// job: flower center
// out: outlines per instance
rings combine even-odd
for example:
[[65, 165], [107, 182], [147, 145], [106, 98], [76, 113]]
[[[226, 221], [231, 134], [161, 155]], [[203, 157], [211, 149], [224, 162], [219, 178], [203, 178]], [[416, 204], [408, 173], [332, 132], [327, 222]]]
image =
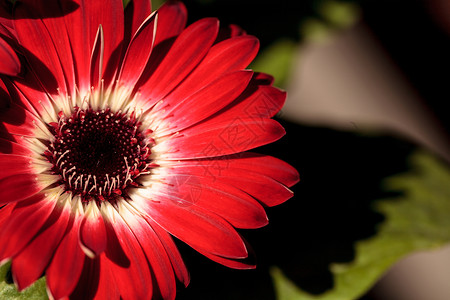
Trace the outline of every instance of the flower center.
[[144, 135], [139, 129], [140, 123], [135, 117], [134, 112], [129, 115], [119, 112], [114, 113], [108, 109], [99, 111], [75, 108], [73, 114], [68, 118], [60, 111], [58, 123], [50, 123], [50, 129], [55, 137], [54, 141], [50, 144], [44, 154], [52, 165], [52, 173], [60, 175], [61, 179], [59, 183], [64, 185], [66, 191], [81, 196], [82, 201], [86, 202], [91, 200], [115, 202], [119, 197], [127, 199], [130, 188], [139, 186], [138, 177], [143, 174], [149, 174], [152, 165], [149, 157], [151, 153], [152, 139]]

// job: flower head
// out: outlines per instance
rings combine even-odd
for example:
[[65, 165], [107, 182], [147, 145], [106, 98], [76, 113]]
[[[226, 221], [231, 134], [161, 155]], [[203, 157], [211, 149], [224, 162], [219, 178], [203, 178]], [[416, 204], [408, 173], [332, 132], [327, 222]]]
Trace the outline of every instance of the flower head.
[[62, 0], [40, 1], [27, 0], [16, 3], [13, 16], [14, 33], [29, 70], [20, 78], [5, 78], [5, 87], [13, 100], [0, 112], [0, 206], [0, 244], [7, 245], [0, 250], [0, 262], [12, 261], [11, 269], [15, 283], [22, 290], [45, 273], [49, 295], [53, 298], [90, 299], [148, 299], [152, 298], [175, 299], [176, 279], [187, 285], [189, 281], [187, 270], [173, 241], [173, 235], [214, 261], [233, 268], [253, 268], [247, 245], [234, 228], [257, 228], [268, 224], [264, 207], [280, 204], [292, 196], [288, 187], [298, 182], [298, 174], [293, 168], [278, 159], [245, 151], [278, 140], [285, 132], [271, 117], [284, 105], [285, 93], [272, 86], [272, 77], [245, 69], [257, 53], [259, 41], [241, 30], [219, 31], [219, 22], [212, 18], [203, 19], [186, 27], [186, 9], [181, 2], [169, 1], [152, 14], [149, 0], [132, 0], [124, 11], [121, 0], [89, 1]]

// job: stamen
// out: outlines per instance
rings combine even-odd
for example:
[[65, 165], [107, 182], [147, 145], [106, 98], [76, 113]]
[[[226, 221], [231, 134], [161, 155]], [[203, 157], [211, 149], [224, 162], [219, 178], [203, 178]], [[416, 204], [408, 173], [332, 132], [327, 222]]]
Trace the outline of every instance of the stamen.
[[120, 186], [120, 176], [118, 175], [116, 176], [117, 180], [117, 186]]
[[110, 195], [112, 190], [114, 190], [116, 184], [115, 183], [115, 178], [112, 178], [112, 184], [109, 186], [109, 190], [108, 195]]
[[54, 118], [54, 111], [53, 113], [48, 110], [47, 106], [44, 105], [40, 99], [38, 102], [42, 109], [47, 113], [47, 117], [51, 119], [53, 116]]
[[94, 180], [94, 186], [92, 186], [96, 189], [94, 190], [97, 190], [97, 185], [96, 176], [95, 175], [93, 176]]
[[78, 181], [80, 180], [80, 176], [77, 176], [77, 179], [76, 179], [74, 184], [75, 188], [76, 190], [78, 186]]
[[125, 177], [127, 178], [129, 174], [130, 168], [128, 164], [127, 157], [124, 157], [125, 162], [126, 166], [126, 176]]
[[59, 163], [64, 156], [68, 153], [70, 152], [70, 150], [66, 150], [63, 154], [61, 154], [56, 163], [56, 165], [59, 165]]
[[69, 187], [72, 187], [72, 183], [71, 182], [73, 178], [76, 174], [77, 173], [73, 173], [73, 174], [69, 176], [69, 180], [68, 183]]
[[[111, 185], [110, 184], [109, 179], [109, 175], [107, 172], [106, 176], [107, 182], [107, 186]], [[106, 189], [106, 188], [105, 187], [105, 189]]]
[[89, 174], [87, 179], [85, 183], [83, 191], [86, 192], [86, 189], [88, 185], [89, 181], [91, 177], [91, 175]]
[[141, 185], [137, 180], [141, 174], [149, 174], [153, 165], [149, 157], [151, 151], [150, 147], [154, 146], [154, 141], [149, 135], [154, 131], [148, 130], [140, 131], [140, 120], [143, 114], [137, 114], [137, 109], [125, 113], [121, 110], [114, 111], [107, 107], [96, 110], [89, 108], [84, 108], [93, 97], [104, 96], [103, 94], [94, 94], [94, 89], [91, 95], [82, 99], [79, 96], [78, 101], [89, 101], [81, 104], [81, 107], [73, 106], [71, 114], [66, 113], [64, 106], [58, 114], [58, 120], [48, 125], [48, 129], [54, 136], [50, 144], [42, 145], [42, 152], [47, 161], [53, 165], [51, 169], [54, 174], [60, 175], [60, 183], [65, 186], [65, 191], [75, 198], [81, 199], [84, 204], [92, 200], [113, 202], [121, 198], [129, 199], [128, 191]]
[[107, 189], [107, 184], [109, 184], [105, 181], [103, 188], [104, 191], [108, 190]]
[[80, 178], [80, 188], [82, 188], [83, 184], [83, 178], [84, 174], [82, 174]]

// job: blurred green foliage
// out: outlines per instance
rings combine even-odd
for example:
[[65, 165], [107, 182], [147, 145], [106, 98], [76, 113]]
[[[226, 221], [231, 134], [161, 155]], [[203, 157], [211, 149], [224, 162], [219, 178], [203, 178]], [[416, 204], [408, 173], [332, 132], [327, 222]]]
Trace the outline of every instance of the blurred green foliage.
[[345, 2], [333, 0], [327, 0], [329, 1], [324, 1], [319, 5], [318, 9], [320, 16], [331, 25], [337, 28], [346, 28], [352, 25], [356, 22], [359, 17], [360, 13], [358, 6], [356, 3]]
[[284, 86], [288, 78], [293, 62], [295, 50], [297, 49], [297, 44], [291, 40], [285, 39], [281, 39], [271, 45], [262, 52], [257, 57], [249, 67], [255, 71], [267, 73], [272, 75], [275, 79], [275, 86]]
[[[152, 10], [155, 10], [159, 8], [165, 1], [163, 0], [153, 0], [151, 1], [152, 5]], [[123, 0], [123, 6], [125, 7], [129, 4], [130, 0]]]
[[46, 291], [45, 282], [45, 278], [41, 278], [34, 283], [23, 291], [22, 292], [18, 292], [15, 286], [11, 281], [11, 277], [10, 268], [11, 263], [9, 262], [4, 264], [0, 268], [0, 299], [17, 300], [44, 300], [48, 299]]

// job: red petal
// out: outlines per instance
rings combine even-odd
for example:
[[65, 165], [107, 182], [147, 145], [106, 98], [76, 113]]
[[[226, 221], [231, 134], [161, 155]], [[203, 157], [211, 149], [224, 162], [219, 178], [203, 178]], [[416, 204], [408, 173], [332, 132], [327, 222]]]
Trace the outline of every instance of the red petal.
[[225, 73], [245, 68], [253, 59], [255, 57], [259, 47], [259, 42], [255, 37], [249, 36], [242, 37], [238, 37], [233, 39], [229, 39], [213, 46], [203, 60], [183, 82], [170, 94], [165, 99], [182, 99], [203, 87]]
[[[9, 218], [13, 209], [15, 206], [15, 204], [7, 204], [7, 205], [0, 207], [0, 228], [4, 225]], [[0, 230], [0, 237], [2, 231]], [[0, 260], [0, 265], [1, 263], [1, 258]], [[1, 241], [1, 237], [0, 239]], [[1, 254], [1, 250], [0, 252]]]
[[[35, 20], [28, 20], [28, 25], [22, 23], [22, 21], [16, 20], [16, 26], [32, 26], [40, 30], [45, 30], [48, 34], [47, 42], [51, 42], [45, 47], [54, 47], [57, 57], [51, 56], [52, 61], [47, 61], [47, 56], [42, 54], [43, 49], [26, 49], [38, 53], [37, 59], [44, 59], [42, 62], [48, 67], [51, 72], [55, 71], [60, 72], [60, 67], [63, 73], [63, 77], [57, 77], [58, 85], [63, 92], [67, 84], [67, 91], [73, 93], [75, 89], [74, 66], [71, 47], [62, 17], [62, 12], [58, 1], [52, 0], [48, 1], [30, 0], [25, 0], [26, 4], [16, 12], [16, 17], [20, 18], [23, 15], [32, 14]], [[41, 70], [40, 62], [35, 61], [35, 71]], [[55, 61], [59, 62], [57, 66], [47, 66]], [[36, 73], [41, 77], [43, 73]], [[44, 48], [41, 43], [39, 48]], [[51, 18], [49, 14], [56, 17]], [[21, 37], [26, 39], [28, 37]]]
[[242, 258], [247, 257], [247, 251], [240, 237], [231, 225], [220, 217], [197, 206], [179, 206], [179, 199], [166, 195], [157, 194], [152, 191], [152, 197], [149, 201], [148, 213], [153, 220], [167, 231], [181, 240], [195, 248], [199, 248], [214, 254], [231, 258]]
[[101, 254], [106, 248], [107, 243], [106, 230], [104, 222], [102, 217], [98, 211], [95, 203], [89, 205], [91, 205], [94, 212], [88, 215], [83, 219], [79, 228], [79, 241], [84, 249], [85, 253], [92, 258]]
[[122, 1], [118, 0], [89, 1], [81, 0], [73, 0], [71, 1], [62, 1], [61, 5], [64, 16], [64, 20], [71, 44], [75, 63], [79, 89], [83, 93], [89, 90], [90, 86], [90, 75], [89, 71], [91, 54], [94, 44], [97, 31], [100, 24], [103, 28], [105, 45], [104, 50], [102, 77], [105, 78], [105, 86], [107, 86], [114, 75], [114, 71], [117, 67], [121, 43], [123, 39], [124, 23], [124, 17]]
[[172, 201], [181, 206], [197, 206], [207, 210], [223, 218], [229, 222], [235, 227], [242, 228], [258, 228], [267, 224], [268, 220], [263, 207], [256, 201], [246, 193], [230, 185], [222, 183], [214, 178], [184, 174], [171, 175], [169, 170], [168, 174], [162, 174], [163, 185], [160, 191], [156, 183], [151, 187], [159, 190], [158, 193], [164, 193], [171, 197]]
[[138, 80], [142, 73], [152, 52], [155, 34], [157, 15], [158, 14], [154, 13], [149, 16], [137, 30], [130, 43], [127, 50], [119, 77], [119, 84], [132, 89]]
[[168, 233], [152, 220], [147, 218], [146, 220], [155, 232], [162, 243], [169, 258], [171, 262], [172, 266], [179, 281], [180, 281], [186, 286], [188, 286], [190, 279], [189, 274], [177, 247], [174, 242], [172, 238]]
[[209, 18], [200, 20], [191, 25], [180, 34], [171, 48], [160, 63], [157, 59], [150, 58], [149, 65], [145, 75], [150, 74], [149, 79], [141, 86], [140, 90], [143, 99], [151, 99], [151, 102], [162, 98], [167, 94], [185, 78], [207, 53], [217, 34], [219, 24], [216, 19]]
[[1, 111], [9, 106], [10, 100], [10, 95], [8, 90], [5, 85], [3, 80], [0, 79], [0, 111]]
[[[107, 277], [107, 275], [110, 275], [110, 271], [104, 265], [103, 261], [101, 261], [99, 257], [92, 259], [85, 257], [83, 266], [81, 274], [79, 278], [78, 283], [69, 298], [72, 299], [119, 299], [119, 297], [116, 293], [115, 297], [101, 297], [95, 298], [96, 294], [101, 290], [115, 291], [118, 291], [112, 280], [106, 281], [108, 282], [103, 281], [101, 286], [99, 283], [100, 277], [109, 279], [113, 279], [111, 277]], [[105, 255], [103, 254], [101, 257]]]
[[13, 258], [11, 268], [12, 273], [19, 290], [22, 290], [27, 287], [39, 278], [43, 273], [51, 259], [66, 230], [69, 220], [70, 208], [68, 206], [55, 209], [41, 229], [37, 236], [16, 256]]
[[220, 113], [222, 117], [232, 119], [238, 117], [251, 118], [257, 120], [273, 117], [276, 113], [278, 113], [284, 104], [286, 97], [286, 92], [271, 86], [260, 85], [256, 84], [254, 80], [252, 80], [247, 89], [230, 107]]
[[[100, 262], [99, 271], [99, 278], [98, 287], [94, 299], [120, 299], [120, 292], [117, 285], [114, 283], [116, 279], [116, 274], [111, 272], [114, 270], [110, 267], [112, 263], [106, 256], [103, 252], [99, 257]], [[83, 296], [79, 299], [83, 299], [84, 295]], [[78, 299], [76, 296], [74, 299]]]
[[3, 126], [0, 126], [0, 133], [2, 133], [27, 136], [32, 137], [36, 137], [36, 131], [35, 124], [38, 124], [44, 128], [45, 128], [45, 125], [41, 123], [39, 119], [38, 119], [33, 115], [19, 106], [11, 103], [9, 109], [2, 109], [0, 112], [0, 119]]
[[19, 174], [36, 174], [31, 164], [32, 160], [29, 156], [25, 156], [8, 154], [0, 154], [0, 180], [7, 177]]
[[102, 78], [104, 51], [105, 42], [104, 39], [103, 28], [101, 24], [100, 24], [97, 31], [90, 59], [90, 86], [99, 89], [100, 87], [100, 82]]
[[274, 77], [271, 75], [265, 73], [255, 72], [255, 76], [254, 77], [255, 81], [259, 82], [259, 84], [264, 85], [273, 85], [274, 81]]
[[20, 71], [20, 62], [17, 56], [11, 46], [0, 37], [0, 73], [8, 75], [13, 76], [17, 75]]
[[277, 121], [270, 119], [260, 119], [262, 120], [237, 118], [230, 120], [221, 120], [220, 116], [184, 130], [163, 141], [154, 147], [154, 150], [160, 152], [161, 159], [171, 159], [169, 160], [200, 158], [226, 155], [241, 152], [276, 141], [286, 133], [283, 128]]
[[237, 269], [255, 269], [256, 267], [256, 263], [253, 251], [251, 249], [250, 245], [244, 240], [246, 246], [249, 251], [249, 257], [242, 259], [232, 259], [226, 258], [219, 256], [200, 250], [195, 249], [203, 255], [214, 261], [230, 268]]
[[[156, 51], [153, 51], [148, 63], [139, 81], [138, 86], [145, 85], [147, 81], [161, 63], [166, 57], [173, 45], [176, 36], [177, 36], [182, 32], [185, 27], [187, 19], [187, 11], [184, 5], [179, 1], [166, 1], [158, 11], [158, 20], [156, 26], [157, 27], [153, 49], [156, 47]], [[150, 91], [145, 92], [142, 99], [147, 102], [148, 107], [152, 106], [158, 99], [149, 99], [149, 93], [151, 93], [151, 86], [147, 85]]]
[[134, 36], [138, 29], [147, 17], [152, 13], [151, 6], [151, 0], [131, 0], [127, 5], [125, 9], [125, 27], [124, 40], [126, 46], [133, 35]]
[[179, 35], [182, 32], [186, 25], [187, 19], [187, 9], [181, 1], [166, 1], [158, 10], [159, 17], [157, 27], [157, 33], [155, 41], [155, 46], [166, 40]]
[[0, 153], [7, 154], [23, 155], [26, 156], [31, 154], [32, 152], [30, 149], [17, 143], [1, 138], [0, 139]]
[[[56, 201], [47, 201], [43, 195], [38, 194], [24, 201], [17, 203], [8, 220], [5, 221], [0, 232], [0, 243], [3, 245], [0, 250], [0, 261], [13, 256], [20, 251], [31, 241], [47, 220], [53, 210]], [[12, 205], [8, 205], [7, 207], [12, 207]]]
[[293, 193], [288, 188], [274, 180], [268, 177], [259, 175], [259, 174], [241, 172], [243, 173], [228, 177], [221, 177], [220, 180], [230, 185], [234, 185], [236, 187], [249, 194], [265, 205], [270, 207], [278, 205], [284, 202], [292, 197]]
[[256, 265], [252, 260], [247, 258], [243, 259], [232, 259], [226, 258], [209, 253], [200, 251], [196, 249], [198, 252], [210, 259], [218, 263], [230, 268], [237, 269], [245, 270], [248, 269], [255, 269]]
[[0, 205], [8, 203], [20, 201], [25, 199], [36, 194], [41, 191], [43, 187], [38, 183], [36, 175], [32, 174], [18, 174], [11, 176], [7, 177], [0, 180]]
[[14, 36], [11, 32], [11, 31], [15, 31], [13, 29], [12, 17], [11, 12], [12, 14], [12, 3], [11, 3], [4, 1], [0, 2], [0, 34], [13, 38]]
[[[185, 176], [191, 176], [203, 178], [208, 178], [207, 180], [217, 181], [228, 185], [236, 187], [268, 206], [272, 206], [277, 205], [287, 200], [292, 197], [293, 193], [282, 184], [268, 176], [263, 174], [256, 173], [252, 170], [251, 166], [239, 165], [239, 159], [230, 159], [225, 157], [207, 159], [191, 161], [180, 161], [168, 166], [170, 175], [181, 174]], [[198, 179], [202, 181], [203, 179]]]
[[112, 218], [105, 221], [108, 235], [108, 246], [106, 251], [106, 255], [112, 262], [108, 264], [112, 273], [116, 278], [115, 282], [118, 289], [123, 300], [146, 299], [150, 299], [152, 294], [152, 280], [147, 261], [141, 247], [130, 229], [117, 212], [111, 209], [108, 217]]
[[235, 37], [240, 36], [244, 36], [247, 34], [246, 33], [242, 28], [237, 25], [233, 24], [232, 24], [227, 27], [221, 27], [217, 38], [216, 41], [216, 43], [218, 43], [224, 40]]
[[[166, 108], [166, 116], [162, 115], [161, 119], [165, 120], [169, 119], [173, 127], [167, 129], [169, 133], [182, 130], [207, 118], [227, 105], [235, 99], [246, 87], [252, 75], [252, 71], [238, 71], [224, 75], [219, 78], [196, 93], [186, 98], [182, 97], [176, 99], [172, 98], [168, 99], [168, 104], [174, 106]], [[159, 131], [158, 135], [164, 135], [165, 133]]]
[[291, 166], [287, 163], [277, 158], [261, 154], [253, 153], [247, 152], [249, 153], [242, 153], [235, 155], [227, 156], [229, 164], [230, 172], [234, 169], [246, 170], [250, 170], [251, 172], [258, 173], [271, 178], [289, 187], [291, 187], [299, 181], [299, 174], [296, 169]]
[[80, 225], [80, 218], [77, 218], [70, 226], [67, 233], [60, 243], [50, 264], [46, 271], [46, 280], [48, 288], [54, 299], [61, 299], [70, 295], [77, 283], [83, 268], [85, 256], [78, 244], [78, 228]]
[[14, 103], [37, 116], [48, 114], [43, 108], [44, 106], [48, 111], [52, 111], [53, 107], [52, 100], [49, 99], [49, 96], [45, 91], [36, 76], [33, 72], [26, 72], [23, 78], [21, 77], [14, 78], [14, 82], [10, 86], [10, 92], [14, 92], [11, 96], [12, 100]]
[[[42, 20], [44, 14], [45, 14], [42, 1], [29, 0], [25, 2], [16, 4], [14, 12], [14, 23], [18, 38], [28, 62], [30, 63], [32, 68], [47, 91], [52, 94], [57, 94], [59, 89], [63, 94], [67, 92], [65, 75], [61, 63], [62, 59], [67, 59], [68, 52], [70, 53], [68, 41], [64, 34], [57, 34], [60, 39], [58, 43], [54, 43], [53, 37]], [[62, 57], [59, 57], [57, 50], [54, 46], [66, 44], [60, 47]], [[47, 21], [48, 25], [59, 26], [60, 28], [61, 22], [55, 25], [53, 21]], [[57, 7], [57, 4], [53, 3], [52, 7]]]
[[122, 215], [129, 225], [136, 238], [141, 246], [150, 265], [157, 282], [155, 289], [158, 288], [163, 299], [175, 299], [176, 289], [176, 282], [171, 263], [164, 247], [156, 234], [151, 227], [143, 218], [133, 215], [125, 210]]

